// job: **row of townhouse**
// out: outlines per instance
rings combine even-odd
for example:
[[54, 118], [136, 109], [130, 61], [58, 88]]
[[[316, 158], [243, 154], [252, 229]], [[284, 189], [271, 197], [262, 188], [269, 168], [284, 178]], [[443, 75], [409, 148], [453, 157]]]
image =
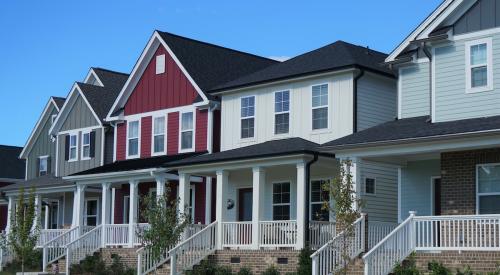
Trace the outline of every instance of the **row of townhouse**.
[[138, 231], [148, 226], [141, 214], [140, 198], [148, 194], [163, 195], [167, 186], [180, 201], [180, 212], [188, 211], [193, 224], [186, 240], [158, 261], [151, 261], [147, 249], [132, 252], [140, 275], [169, 265], [172, 274], [191, 268], [210, 254], [221, 260], [229, 258], [234, 267], [258, 265], [253, 257], [266, 258], [259, 265], [274, 263], [283, 271], [288, 271], [299, 250], [309, 245], [316, 251], [313, 255], [313, 274], [328, 274], [347, 265], [339, 255], [334, 215], [321, 208], [328, 195], [320, 186], [336, 175], [339, 160], [351, 160], [356, 193], [363, 201], [362, 216], [357, 222], [351, 255], [354, 259], [364, 253], [364, 274], [389, 274], [394, 265], [415, 251], [475, 251], [484, 261], [468, 261], [467, 254], [457, 262], [475, 265], [483, 271], [491, 271], [500, 255], [500, 163], [500, 91], [497, 87], [500, 67], [500, 0], [446, 0], [427, 18], [389, 55], [340, 41], [281, 62], [159, 31], [153, 33], [130, 75], [92, 68], [83, 82], [76, 82], [66, 99], [51, 98], [21, 154], [27, 164], [25, 181], [0, 189], [8, 199], [8, 208], [13, 210], [20, 186], [36, 186], [43, 227], [40, 245], [44, 252], [44, 266], [65, 258], [67, 267], [92, 252], [108, 247], [141, 247]]

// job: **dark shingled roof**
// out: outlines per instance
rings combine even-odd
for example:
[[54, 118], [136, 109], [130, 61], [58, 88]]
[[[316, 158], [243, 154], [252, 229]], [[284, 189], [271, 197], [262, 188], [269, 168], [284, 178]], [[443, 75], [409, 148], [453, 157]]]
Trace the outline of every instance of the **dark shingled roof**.
[[31, 189], [29, 188], [34, 187], [38, 189], [41, 188], [57, 186], [57, 187], [68, 186], [72, 185], [74, 183], [66, 181], [59, 177], [56, 177], [50, 174], [43, 176], [25, 181], [20, 182], [13, 184], [0, 188], [0, 192], [19, 190], [22, 186], [26, 189]]
[[25, 173], [25, 161], [18, 158], [23, 148], [21, 147], [12, 146], [0, 145], [0, 178], [5, 179], [24, 179]]
[[129, 74], [114, 71], [102, 68], [97, 67], [93, 67], [92, 69], [103, 83], [104, 86], [113, 90], [120, 90], [117, 92], [120, 92], [123, 87], [123, 86], [128, 79], [129, 75]]
[[52, 98], [57, 106], [58, 109], [61, 109], [62, 108], [64, 104], [66, 99], [62, 97], [58, 97], [52, 96]]
[[400, 141], [410, 139], [415, 142], [415, 139], [435, 137], [445, 135], [469, 133], [492, 130], [500, 130], [500, 116], [459, 120], [446, 122], [430, 123], [430, 116], [422, 116], [418, 117], [397, 120], [385, 123], [350, 135], [324, 144], [320, 147], [336, 147], [338, 148], [356, 146], [361, 146], [369, 144], [376, 144], [381, 142]]
[[153, 157], [149, 158], [139, 159], [135, 159], [119, 161], [109, 164], [84, 171], [70, 175], [71, 176], [89, 175], [109, 173], [126, 171], [139, 170], [153, 168], [160, 168], [166, 163], [172, 162], [206, 153], [207, 152], [198, 152], [194, 153], [189, 153], [173, 155]]
[[299, 138], [290, 138], [286, 139], [274, 140], [262, 143], [216, 153], [202, 155], [178, 161], [171, 162], [165, 165], [167, 167], [175, 167], [188, 165], [209, 163], [238, 160], [260, 158], [270, 157], [283, 155], [300, 154], [313, 154], [318, 153], [317, 149], [319, 144]]
[[162, 38], [172, 50], [183, 66], [202, 91], [207, 91], [215, 87], [243, 76], [257, 71], [279, 62], [278, 61], [239, 51], [219, 46], [161, 31], [157, 31]]
[[391, 76], [394, 76], [394, 72], [382, 64], [387, 56], [383, 53], [342, 41], [336, 42], [277, 64], [273, 65], [254, 73], [226, 83], [222, 85], [215, 87], [211, 92], [240, 87], [248, 86], [307, 75], [353, 67], [358, 67], [363, 68]]

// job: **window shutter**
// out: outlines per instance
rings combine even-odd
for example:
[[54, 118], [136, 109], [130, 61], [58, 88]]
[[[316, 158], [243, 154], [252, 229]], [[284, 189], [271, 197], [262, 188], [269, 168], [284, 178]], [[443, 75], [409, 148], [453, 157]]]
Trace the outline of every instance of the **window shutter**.
[[51, 158], [49, 155], [47, 158], [47, 174], [50, 174], [51, 172]]
[[40, 175], [40, 158], [37, 158], [36, 165], [37, 177], [41, 176]]
[[68, 161], [69, 159], [69, 151], [70, 137], [71, 136], [67, 135], [65, 137], [65, 160]]
[[96, 132], [95, 131], [91, 131], [93, 132], [90, 132], [90, 157], [93, 158], [95, 157], [95, 136]]

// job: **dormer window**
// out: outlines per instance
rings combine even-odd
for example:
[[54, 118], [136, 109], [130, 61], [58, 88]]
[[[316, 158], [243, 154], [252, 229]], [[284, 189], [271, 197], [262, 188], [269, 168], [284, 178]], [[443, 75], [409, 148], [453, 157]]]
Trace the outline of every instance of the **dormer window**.
[[485, 38], [487, 39], [482, 39], [465, 43], [466, 51], [466, 91], [470, 93], [488, 91], [493, 89], [492, 54], [492, 38]]
[[165, 54], [160, 55], [156, 56], [156, 74], [160, 74], [165, 73]]

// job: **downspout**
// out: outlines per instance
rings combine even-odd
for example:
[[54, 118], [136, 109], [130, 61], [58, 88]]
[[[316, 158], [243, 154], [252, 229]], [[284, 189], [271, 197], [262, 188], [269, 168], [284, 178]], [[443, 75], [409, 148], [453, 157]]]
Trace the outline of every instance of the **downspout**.
[[353, 97], [353, 133], [356, 133], [358, 130], [358, 112], [357, 108], [358, 104], [358, 80], [364, 76], [365, 72], [364, 70], [360, 70], [356, 77], [354, 78]]
[[433, 120], [433, 111], [432, 113], [433, 108], [433, 104], [432, 95], [433, 94], [432, 87], [433, 89], [432, 82], [432, 78], [433, 70], [432, 72], [433, 65], [432, 67], [433, 61], [432, 54], [426, 46], [426, 42], [423, 42], [422, 41], [421, 46], [423, 52], [429, 60], [429, 107], [430, 121], [427, 122], [432, 122]]
[[309, 227], [310, 221], [310, 171], [311, 165], [318, 161], [318, 155], [319, 154], [315, 153], [313, 159], [306, 164], [306, 191], [305, 198], [306, 196], [305, 203], [305, 211], [306, 215], [305, 220], [304, 226], [305, 224], [305, 239], [306, 247], [309, 247], [310, 243], [310, 235], [309, 233], [310, 229]]

